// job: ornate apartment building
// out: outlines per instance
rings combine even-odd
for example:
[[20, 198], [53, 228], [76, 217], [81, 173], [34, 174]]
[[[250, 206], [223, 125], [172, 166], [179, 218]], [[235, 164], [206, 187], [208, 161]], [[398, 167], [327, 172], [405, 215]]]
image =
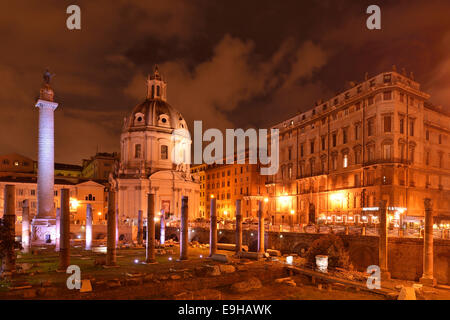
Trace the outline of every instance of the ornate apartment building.
[[353, 86], [329, 100], [319, 102], [312, 108], [272, 127], [280, 129], [280, 169], [276, 175], [268, 177], [266, 184], [270, 197], [270, 212], [272, 223], [281, 223], [291, 214], [296, 223], [322, 222], [345, 223], [363, 222], [376, 223], [379, 200], [386, 199], [392, 224], [403, 227], [420, 221], [424, 214], [423, 199], [427, 197], [433, 199], [435, 223], [449, 223], [450, 217], [450, 116], [440, 107], [433, 106], [428, 100], [430, 96], [421, 90], [419, 84], [410, 77], [393, 71], [382, 73]]

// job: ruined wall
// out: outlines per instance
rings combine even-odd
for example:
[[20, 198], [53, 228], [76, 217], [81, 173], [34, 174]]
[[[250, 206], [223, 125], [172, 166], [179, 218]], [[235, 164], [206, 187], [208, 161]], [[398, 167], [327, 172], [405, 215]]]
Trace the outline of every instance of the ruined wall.
[[[423, 256], [423, 239], [405, 238], [397, 238], [389, 237], [388, 260], [389, 270], [393, 278], [412, 280], [417, 281], [422, 276]], [[351, 261], [355, 268], [361, 271], [365, 271], [368, 266], [378, 264], [378, 236], [350, 236], [340, 235], [349, 252]], [[267, 232], [265, 236], [266, 248], [279, 250], [283, 253], [295, 253], [300, 254], [309, 248], [310, 244], [315, 240], [327, 234], [288, 233], [272, 232]], [[439, 283], [450, 284], [450, 240], [440, 240], [434, 239], [434, 273]], [[209, 230], [198, 228], [190, 230], [189, 237], [190, 241], [197, 241], [201, 243], [209, 243]], [[250, 251], [256, 251], [257, 239], [257, 231], [243, 230], [243, 244], [248, 246]], [[218, 230], [218, 243], [235, 243], [235, 234], [234, 230]], [[179, 238], [179, 231], [175, 228], [166, 228], [166, 236]]]

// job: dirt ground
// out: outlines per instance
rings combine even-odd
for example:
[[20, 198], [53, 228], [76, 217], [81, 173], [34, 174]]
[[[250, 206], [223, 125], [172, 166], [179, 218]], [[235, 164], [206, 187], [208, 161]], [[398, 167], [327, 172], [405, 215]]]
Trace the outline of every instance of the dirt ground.
[[[275, 279], [287, 277], [287, 271], [283, 262], [242, 261], [232, 258], [232, 251], [218, 251], [228, 256], [237, 271], [229, 273], [222, 273], [216, 276], [198, 273], [201, 267], [224, 264], [206, 258], [210, 252], [207, 248], [189, 247], [189, 260], [181, 262], [177, 261], [179, 247], [166, 248], [164, 253], [157, 256], [157, 264], [141, 264], [145, 259], [145, 250], [141, 248], [119, 249], [117, 253], [118, 268], [106, 268], [95, 263], [105, 258], [105, 253], [95, 253], [74, 247], [71, 252], [71, 264], [80, 266], [82, 279], [90, 279], [93, 287], [91, 292], [81, 293], [77, 290], [68, 290], [66, 284], [68, 274], [56, 271], [58, 266], [58, 254], [51, 249], [35, 250], [37, 254], [20, 254], [16, 263], [25, 266], [22, 272], [15, 275], [12, 280], [0, 280], [0, 299], [101, 299], [158, 299], [239, 300], [243, 299], [250, 300], [375, 300], [386, 299], [385, 296], [365, 291], [359, 291], [345, 286], [314, 283], [308, 277], [299, 275], [290, 276], [296, 286], [275, 282]], [[236, 293], [230, 288], [234, 283], [247, 280], [253, 276], [261, 281], [262, 287], [242, 293]], [[434, 290], [420, 297], [427, 300], [436, 299], [450, 299], [450, 290]], [[115, 281], [118, 285], [113, 287], [108, 284]], [[391, 287], [402, 282], [392, 282]], [[11, 286], [18, 289], [11, 291]]]

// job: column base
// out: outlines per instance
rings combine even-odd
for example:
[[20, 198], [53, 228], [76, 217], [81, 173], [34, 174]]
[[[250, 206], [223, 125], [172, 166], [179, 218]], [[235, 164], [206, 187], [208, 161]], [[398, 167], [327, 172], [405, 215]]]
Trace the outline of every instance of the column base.
[[419, 281], [422, 284], [427, 286], [431, 286], [433, 287], [437, 285], [437, 280], [434, 278], [429, 278], [421, 277]]
[[56, 218], [49, 217], [47, 218], [34, 218], [31, 223], [32, 229], [31, 243], [34, 245], [55, 245], [56, 233]]

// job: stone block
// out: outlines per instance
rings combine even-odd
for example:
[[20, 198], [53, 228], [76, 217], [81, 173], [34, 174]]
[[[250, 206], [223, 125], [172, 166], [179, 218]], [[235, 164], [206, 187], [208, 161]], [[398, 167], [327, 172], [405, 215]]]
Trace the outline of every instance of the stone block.
[[233, 265], [228, 265], [222, 264], [224, 265], [220, 265], [219, 268], [221, 273], [233, 273], [237, 270], [236, 269]]
[[399, 297], [398, 295], [398, 300], [416, 300], [416, 298], [415, 289], [412, 287], [403, 287], [400, 292]]
[[228, 261], [228, 257], [226, 255], [222, 254], [213, 254], [211, 257], [211, 258], [213, 261], [217, 261], [227, 263]]
[[248, 280], [235, 283], [231, 286], [231, 291], [237, 293], [244, 293], [252, 290], [261, 288], [262, 286], [261, 282], [258, 278], [252, 277], [248, 279]]

